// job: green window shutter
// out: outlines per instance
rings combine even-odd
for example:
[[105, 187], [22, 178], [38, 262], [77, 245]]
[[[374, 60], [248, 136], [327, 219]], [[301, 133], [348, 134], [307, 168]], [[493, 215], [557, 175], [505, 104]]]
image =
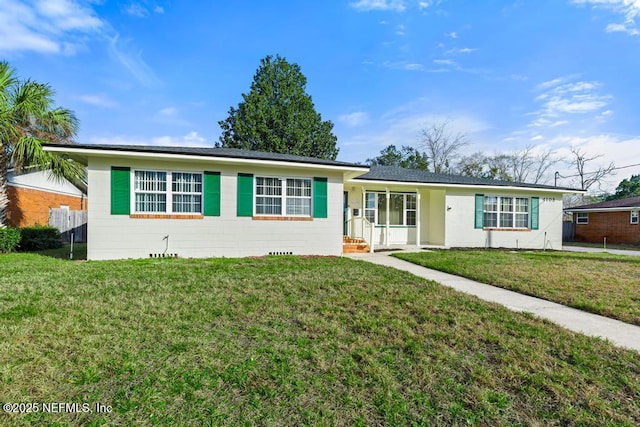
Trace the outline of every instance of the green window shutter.
[[328, 182], [327, 178], [313, 177], [313, 216], [316, 218], [328, 218]]
[[111, 215], [129, 215], [130, 213], [131, 200], [130, 195], [130, 167], [111, 167]]
[[474, 227], [477, 229], [482, 229], [484, 225], [483, 223], [484, 217], [484, 195], [480, 194], [475, 194], [475, 222]]
[[203, 214], [206, 216], [220, 216], [220, 199], [221, 195], [220, 184], [220, 172], [216, 172], [204, 171], [204, 184], [203, 195], [204, 199], [203, 206]]
[[538, 230], [539, 228], [539, 198], [537, 197], [532, 197], [531, 200], [531, 229], [534, 230]]
[[237, 216], [245, 217], [249, 216], [249, 217], [253, 216], [253, 174], [247, 174], [239, 173], [237, 180]]

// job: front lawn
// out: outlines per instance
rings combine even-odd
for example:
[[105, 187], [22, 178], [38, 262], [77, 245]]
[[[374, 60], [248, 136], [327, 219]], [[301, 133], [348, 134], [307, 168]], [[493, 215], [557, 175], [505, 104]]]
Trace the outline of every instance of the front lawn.
[[443, 250], [439, 251], [395, 254], [397, 257], [426, 267], [469, 278], [484, 283], [512, 290], [634, 324], [640, 325], [640, 257], [599, 253], [575, 253], [550, 251], [544, 252], [534, 251], [476, 250]]
[[0, 414], [0, 425], [404, 425], [638, 425], [640, 421], [640, 354], [612, 346], [604, 341], [569, 332], [532, 316], [514, 312], [396, 270], [344, 258], [273, 257], [242, 259], [151, 259], [132, 261], [74, 263], [32, 254], [0, 255], [0, 397], [5, 402], [60, 402], [111, 405], [112, 413]]

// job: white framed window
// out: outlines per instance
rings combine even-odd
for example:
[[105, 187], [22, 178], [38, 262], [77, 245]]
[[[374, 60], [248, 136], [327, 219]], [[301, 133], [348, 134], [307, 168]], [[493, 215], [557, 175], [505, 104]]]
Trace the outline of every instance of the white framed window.
[[487, 228], [517, 228], [524, 229], [529, 227], [530, 211], [529, 207], [530, 205], [528, 198], [496, 196], [485, 196], [484, 201], [484, 219], [483, 226]]
[[134, 212], [141, 213], [171, 213], [198, 214], [202, 213], [202, 173], [159, 171], [137, 170], [134, 173]]
[[276, 215], [299, 216], [311, 216], [311, 208], [312, 186], [310, 178], [257, 177], [256, 176], [255, 207], [255, 211], [256, 215]]
[[630, 223], [633, 224], [638, 224], [639, 222], [639, 211], [631, 211], [630, 214]]
[[376, 193], [369, 192], [365, 194], [365, 200], [364, 209], [365, 217], [371, 224], [375, 224], [376, 216]]
[[[416, 226], [417, 206], [417, 198], [415, 193], [389, 193], [389, 225], [412, 226]], [[386, 193], [365, 192], [365, 218], [370, 222], [377, 225], [386, 225], [387, 221], [387, 200]]]
[[311, 216], [311, 179], [289, 178], [286, 181], [287, 192], [286, 197], [286, 215], [300, 215]]
[[202, 174], [194, 173], [176, 172], [172, 172], [171, 177], [172, 189], [171, 187], [172, 205], [172, 212], [177, 213], [202, 213]]
[[580, 212], [576, 214], [576, 223], [579, 224], [588, 224], [589, 220], [589, 216], [588, 212]]

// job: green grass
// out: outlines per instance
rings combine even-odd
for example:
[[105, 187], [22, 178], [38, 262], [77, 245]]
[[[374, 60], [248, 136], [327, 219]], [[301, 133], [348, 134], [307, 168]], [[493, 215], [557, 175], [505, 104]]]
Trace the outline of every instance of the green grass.
[[633, 324], [640, 325], [640, 257], [602, 253], [577, 253], [545, 251], [463, 250], [444, 250], [429, 252], [394, 254], [399, 258], [427, 267], [476, 280], [481, 282], [531, 295]]
[[199, 260], [175, 259], [75, 263], [31, 254], [0, 255], [0, 395], [3, 402], [69, 402], [112, 405], [111, 414], [54, 414], [0, 415], [0, 425], [234, 425], [595, 425], [638, 425], [640, 421], [640, 353], [617, 348], [606, 342], [570, 332], [527, 314], [515, 313], [397, 270], [349, 259], [286, 257]]

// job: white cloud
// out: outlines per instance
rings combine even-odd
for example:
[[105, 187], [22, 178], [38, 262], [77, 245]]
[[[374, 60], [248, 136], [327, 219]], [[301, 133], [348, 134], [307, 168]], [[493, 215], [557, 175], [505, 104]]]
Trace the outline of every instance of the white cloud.
[[141, 3], [137, 2], [132, 2], [123, 8], [122, 11], [126, 14], [136, 17], [145, 18], [149, 16], [151, 12], [159, 14], [164, 14], [164, 8], [160, 6], [155, 6], [152, 8], [147, 7]]
[[402, 25], [399, 25], [397, 30], [396, 33], [396, 34], [400, 36], [404, 36], [405, 34], [405, 26], [401, 24]]
[[340, 115], [338, 118], [339, 121], [347, 126], [352, 127], [356, 127], [361, 126], [369, 122], [369, 117], [366, 112], [358, 111], [360, 112], [355, 112], [347, 114]]
[[434, 58], [433, 63], [440, 65], [446, 65], [455, 66], [459, 65], [456, 63], [456, 61], [448, 59], [435, 59]]
[[400, 12], [404, 11], [406, 7], [403, 0], [359, 0], [348, 5], [358, 11], [371, 11], [375, 10], [386, 11], [393, 11]]
[[530, 123], [529, 127], [554, 127], [566, 124], [569, 116], [574, 115], [585, 115], [591, 113], [598, 113], [609, 104], [612, 96], [599, 93], [601, 85], [598, 81], [582, 81], [572, 82], [572, 76], [557, 78], [537, 85], [537, 89], [545, 91], [536, 97], [535, 101], [541, 104], [540, 108], [535, 112], [531, 114], [537, 117]]
[[386, 61], [380, 65], [385, 68], [393, 69], [397, 70], [416, 71], [421, 71], [425, 68], [422, 64], [416, 63], [412, 63], [404, 61], [394, 62]]
[[97, 17], [93, 10], [73, 0], [40, 0], [28, 3], [20, 2], [13, 0], [3, 0], [0, 4], [0, 52], [10, 52], [33, 51], [41, 53], [72, 54], [77, 50], [77, 46], [82, 43], [82, 36], [89, 33], [98, 33], [105, 23]]
[[93, 137], [88, 140], [92, 144], [123, 145], [168, 146], [191, 147], [212, 147], [213, 143], [207, 142], [205, 138], [199, 135], [196, 131], [192, 131], [183, 136], [174, 136], [140, 137], [119, 136], [109, 137]]
[[131, 49], [126, 41], [120, 41], [118, 34], [109, 39], [108, 51], [112, 59], [117, 62], [126, 69], [142, 84], [147, 87], [156, 87], [161, 85], [161, 81], [150, 67], [146, 63], [143, 59], [140, 52], [131, 52]]
[[623, 32], [635, 36], [640, 34], [636, 26], [636, 19], [640, 14], [640, 0], [572, 0], [572, 4], [589, 5], [596, 9], [605, 9], [623, 16], [623, 23], [617, 22], [609, 23], [606, 28], [606, 32]]
[[453, 39], [457, 39], [458, 37], [458, 36], [457, 32], [450, 32], [452, 33], [444, 34], [447, 36]]
[[606, 28], [606, 32], [623, 32], [633, 36], [639, 35], [640, 31], [638, 31], [638, 29], [628, 26], [627, 24], [611, 23], [612, 24], [608, 24]]
[[474, 52], [478, 50], [477, 48], [470, 48], [467, 47], [463, 48], [457, 48], [451, 49], [446, 51], [445, 54], [449, 55], [462, 54], [468, 54]]
[[430, 3], [426, 1], [420, 1], [418, 4], [419, 9], [422, 10], [427, 9], [430, 5]]
[[175, 117], [178, 113], [178, 109], [175, 107], [167, 107], [160, 110], [159, 110], [158, 114], [162, 116], [169, 117]]
[[149, 16], [149, 11], [143, 6], [139, 3], [132, 3], [123, 8], [124, 14], [125, 13], [132, 16], [139, 17], [145, 17]]
[[87, 94], [79, 96], [79, 99], [84, 103], [100, 107], [108, 108], [112, 108], [117, 106], [118, 104], [107, 96], [102, 94], [98, 95], [94, 94]]

